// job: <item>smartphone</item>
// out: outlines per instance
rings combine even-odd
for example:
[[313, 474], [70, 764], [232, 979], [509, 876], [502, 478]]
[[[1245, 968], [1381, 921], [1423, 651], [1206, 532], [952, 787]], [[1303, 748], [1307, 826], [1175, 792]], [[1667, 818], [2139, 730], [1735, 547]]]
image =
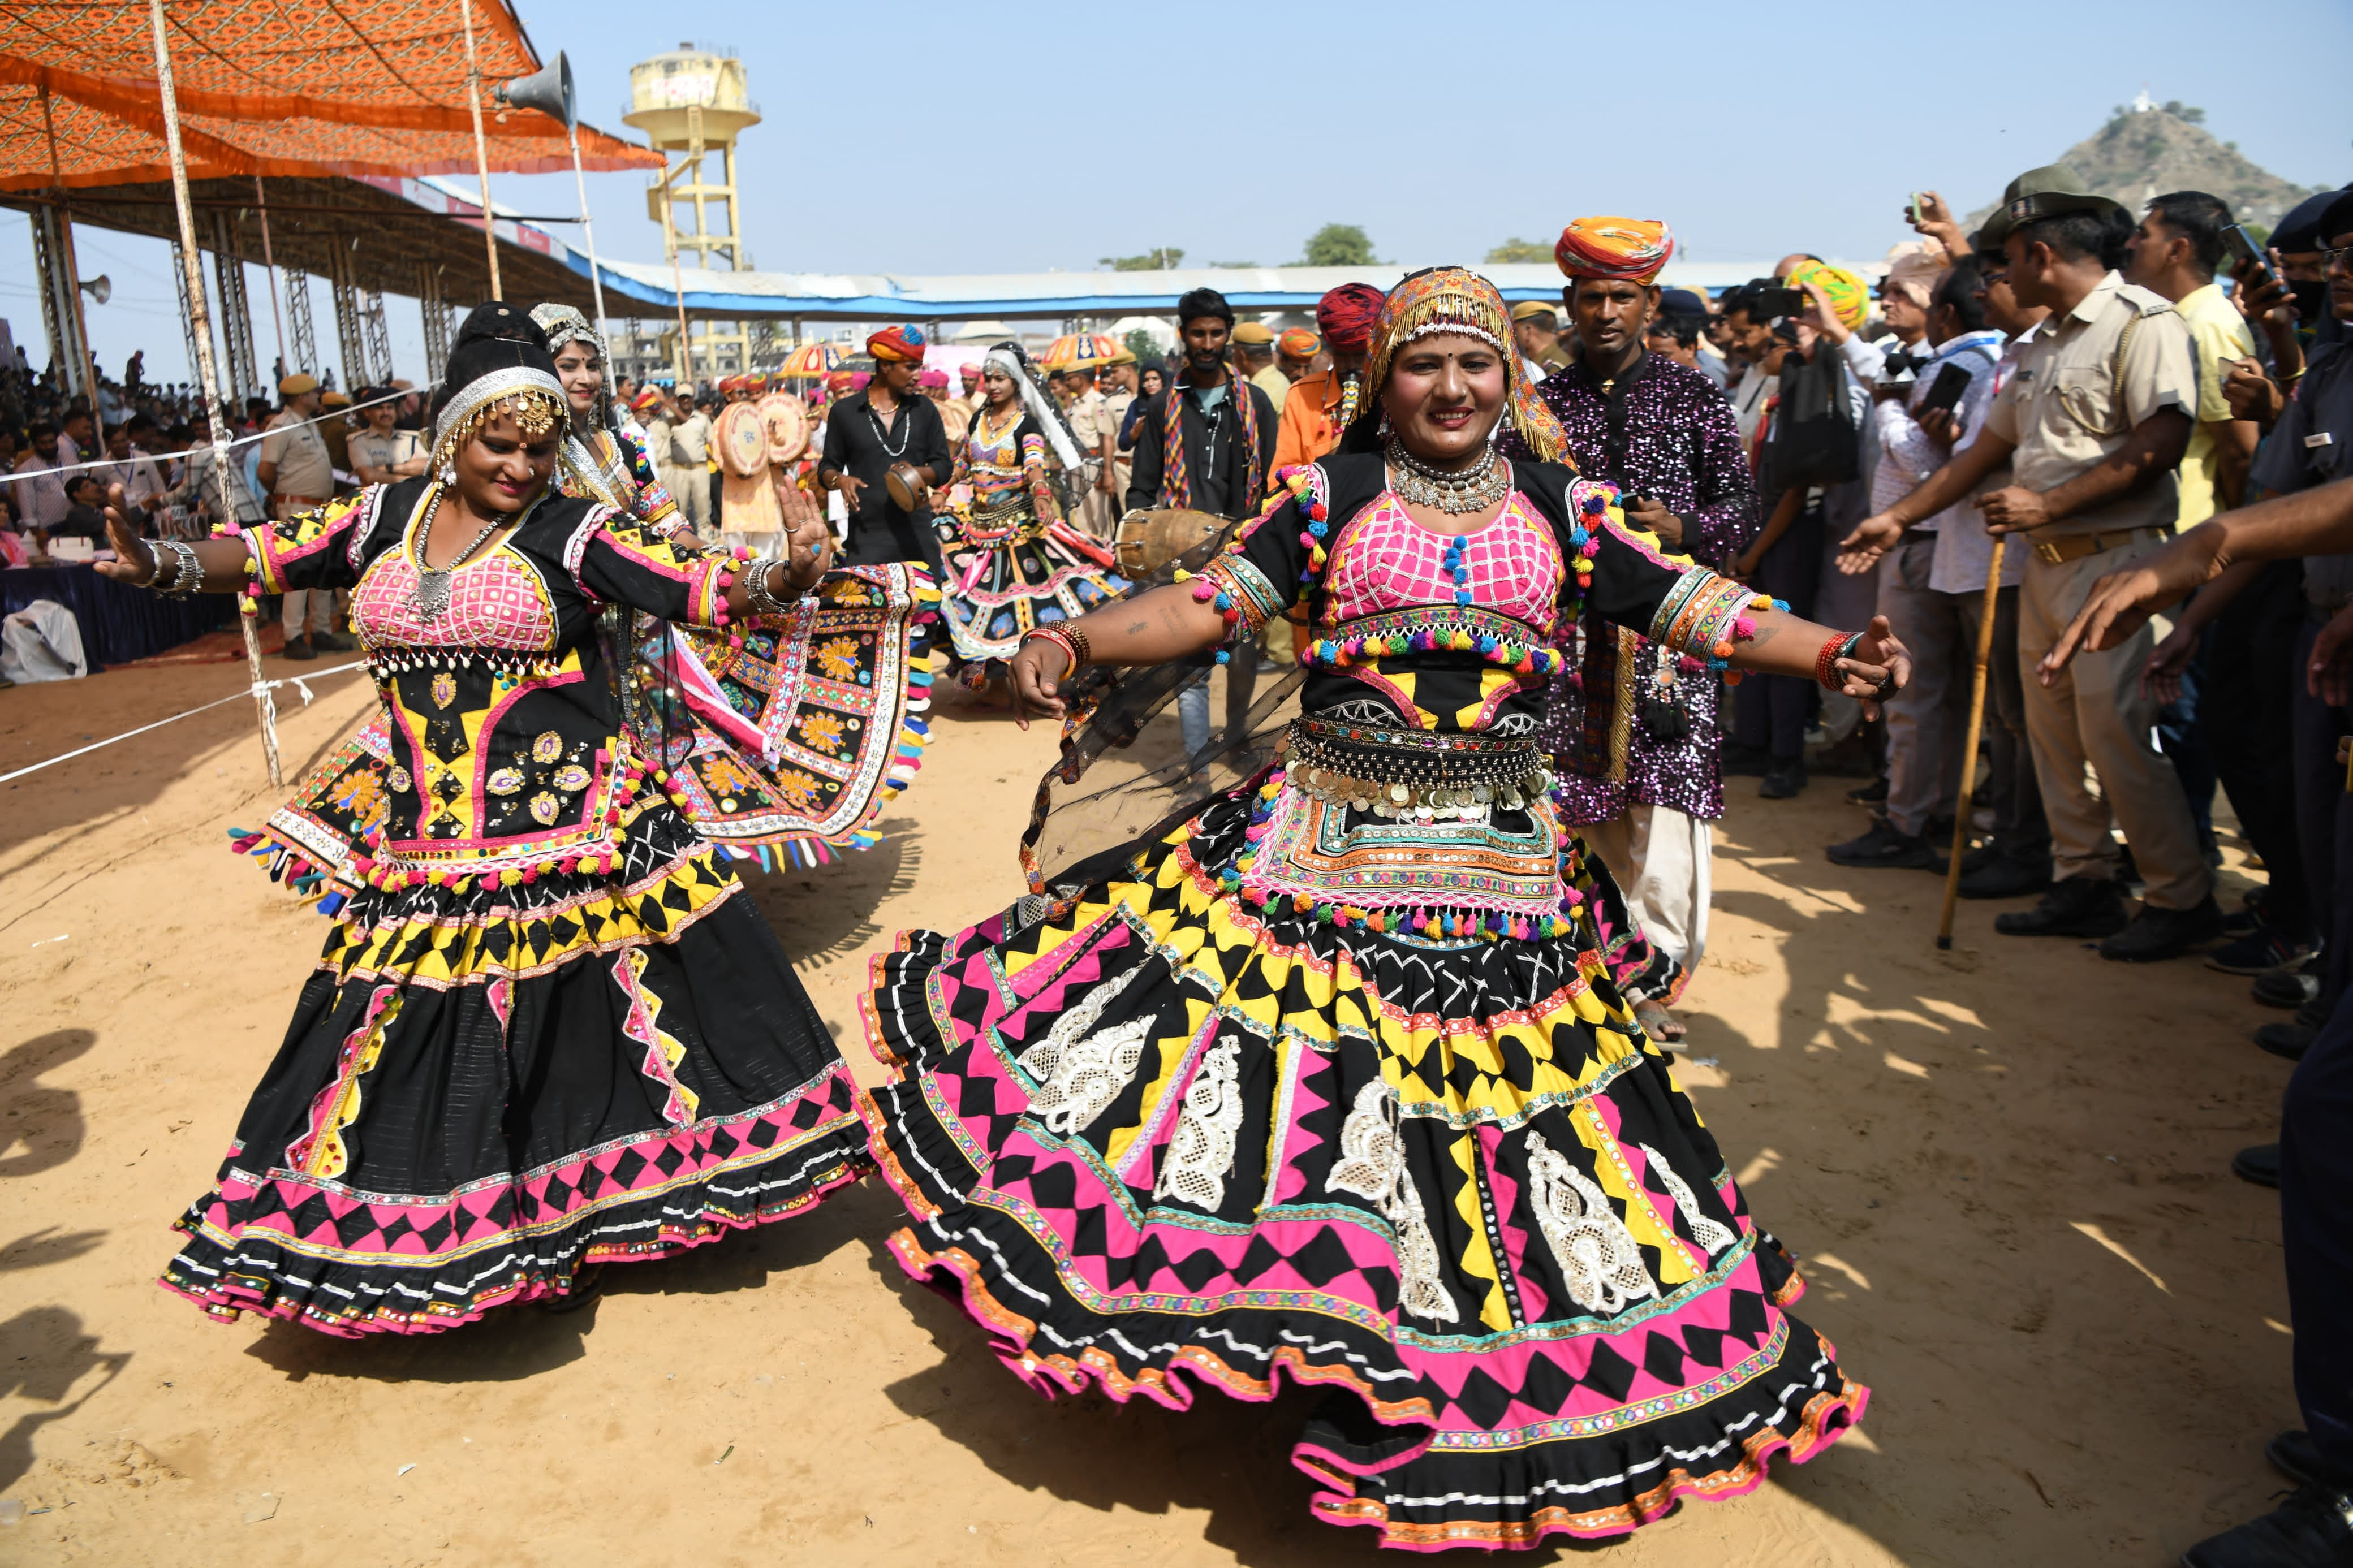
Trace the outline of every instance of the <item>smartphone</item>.
[[1923, 210], [1921, 193], [1915, 191], [1910, 194], [1910, 200], [1907, 208], [1907, 220], [1915, 226], [1921, 222]]
[[1916, 412], [1936, 411], [1949, 413], [1955, 409], [1972, 379], [1969, 372], [1957, 364], [1948, 363], [1940, 368], [1922, 400]]
[[1802, 289], [1786, 287], [1774, 287], [1758, 290], [1758, 307], [1767, 320], [1793, 318], [1801, 314], [1808, 301], [1808, 297]]
[[2233, 223], [2225, 226], [2221, 233], [2228, 251], [2242, 266], [2253, 268], [2264, 281], [2276, 283], [2280, 279], [2262, 247], [2258, 246], [2242, 225]]

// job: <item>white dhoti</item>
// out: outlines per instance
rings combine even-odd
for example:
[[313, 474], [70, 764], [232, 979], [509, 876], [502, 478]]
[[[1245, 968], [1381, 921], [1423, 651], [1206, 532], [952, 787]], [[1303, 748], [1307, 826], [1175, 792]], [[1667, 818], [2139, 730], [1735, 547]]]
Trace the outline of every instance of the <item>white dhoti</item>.
[[1666, 1001], [1675, 1001], [1704, 956], [1712, 889], [1710, 824], [1670, 807], [1635, 804], [1624, 817], [1578, 826], [1577, 831], [1608, 867], [1645, 938], [1674, 963], [1678, 973]]

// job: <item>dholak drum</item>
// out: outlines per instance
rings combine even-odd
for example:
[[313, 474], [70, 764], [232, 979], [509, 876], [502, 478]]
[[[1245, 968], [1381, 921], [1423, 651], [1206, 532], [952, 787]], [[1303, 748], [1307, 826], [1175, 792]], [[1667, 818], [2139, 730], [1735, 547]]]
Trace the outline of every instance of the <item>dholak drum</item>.
[[928, 505], [928, 489], [914, 465], [902, 461], [892, 465], [886, 473], [884, 483], [892, 501], [902, 510], [912, 513]]
[[769, 465], [769, 435], [754, 405], [739, 402], [727, 405], [720, 416], [716, 436], [722, 464], [727, 472], [743, 479], [765, 475]]
[[1141, 509], [1125, 513], [1117, 525], [1113, 543], [1122, 574], [1140, 582], [1194, 547], [1210, 539], [1227, 525], [1227, 520], [1195, 510], [1176, 509]]
[[766, 432], [768, 446], [768, 461], [775, 466], [786, 466], [799, 459], [808, 447], [809, 421], [806, 406], [800, 398], [789, 393], [770, 393], [754, 404]]

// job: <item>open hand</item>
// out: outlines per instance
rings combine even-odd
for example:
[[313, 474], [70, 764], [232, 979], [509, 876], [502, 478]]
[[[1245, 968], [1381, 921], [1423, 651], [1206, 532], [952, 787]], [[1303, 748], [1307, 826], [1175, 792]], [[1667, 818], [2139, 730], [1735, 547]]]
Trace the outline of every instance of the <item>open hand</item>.
[[813, 506], [804, 505], [797, 519], [787, 512], [788, 528], [786, 538], [786, 582], [795, 594], [804, 594], [814, 588], [832, 564], [832, 536], [824, 518]]
[[2123, 570], [2099, 578], [2073, 620], [2047, 652], [2038, 667], [2038, 679], [2048, 688], [2078, 650], [2103, 651], [2117, 647], [2145, 625], [2153, 614], [2180, 601], [2194, 589], [2212, 580], [2228, 564], [2221, 549], [2225, 537], [2221, 525], [2210, 521]]
[[132, 510], [127, 503], [121, 484], [110, 485], [105, 512], [109, 545], [119, 559], [115, 561], [92, 563], [98, 574], [137, 587], [151, 584], [159, 574], [155, 552], [142, 539], [130, 519]]
[[1866, 717], [1876, 718], [1879, 702], [1908, 684], [1912, 662], [1907, 648], [1894, 636], [1888, 617], [1876, 615], [1849, 657], [1838, 660], [1835, 667], [1843, 676], [1842, 693], [1863, 702]]
[[1903, 525], [1886, 514], [1877, 514], [1865, 519], [1841, 543], [1836, 563], [1843, 574], [1860, 574], [1873, 569], [1888, 551], [1900, 542], [1904, 531]]
[[1065, 705], [1058, 695], [1059, 680], [1068, 673], [1069, 654], [1057, 643], [1042, 637], [1026, 639], [1008, 664], [1008, 680], [1017, 726], [1026, 731], [1031, 715], [1059, 719], [1064, 715]]

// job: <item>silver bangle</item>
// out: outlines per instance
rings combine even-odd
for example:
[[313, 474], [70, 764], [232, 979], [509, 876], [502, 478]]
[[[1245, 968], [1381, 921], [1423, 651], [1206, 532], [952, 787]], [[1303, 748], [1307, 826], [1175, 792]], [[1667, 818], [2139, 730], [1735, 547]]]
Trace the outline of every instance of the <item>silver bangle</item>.
[[762, 562], [757, 563], [758, 569], [744, 578], [749, 607], [754, 614], [767, 616], [779, 616], [789, 614], [793, 601], [778, 598], [770, 585], [772, 575], [784, 569], [783, 563], [776, 562]]
[[159, 578], [163, 551], [171, 551], [175, 563], [174, 574], [168, 585], [160, 584], [152, 577], [150, 586], [161, 596], [187, 596], [195, 592], [202, 579], [202, 567], [191, 545], [178, 540], [158, 539], [145, 542], [157, 561]]

